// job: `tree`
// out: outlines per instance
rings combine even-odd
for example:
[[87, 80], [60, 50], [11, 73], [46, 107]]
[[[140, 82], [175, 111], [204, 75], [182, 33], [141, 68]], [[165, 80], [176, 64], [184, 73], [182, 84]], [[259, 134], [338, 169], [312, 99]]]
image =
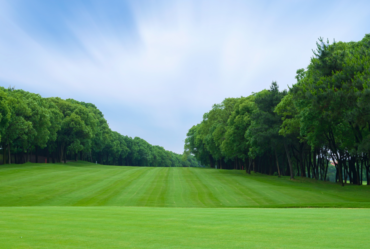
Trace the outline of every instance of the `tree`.
[[[275, 108], [286, 94], [287, 91], [279, 92], [279, 88], [276, 82], [272, 82], [271, 86], [269, 91], [265, 93], [257, 95], [255, 101], [257, 109], [252, 115], [252, 121], [250, 126], [247, 131], [246, 135], [249, 141], [250, 146], [259, 154], [266, 153], [264, 152], [271, 153], [275, 156], [276, 165], [279, 177], [281, 175], [279, 167], [278, 159], [277, 150], [280, 150], [280, 145], [284, 143], [283, 138], [279, 133], [280, 127], [282, 123], [281, 118], [274, 111]], [[269, 172], [272, 173], [271, 163]]]

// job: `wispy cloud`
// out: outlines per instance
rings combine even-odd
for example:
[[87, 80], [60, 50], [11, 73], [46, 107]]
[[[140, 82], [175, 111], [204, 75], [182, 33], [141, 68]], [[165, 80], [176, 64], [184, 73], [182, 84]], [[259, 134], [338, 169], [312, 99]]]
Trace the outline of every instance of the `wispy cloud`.
[[236, 97], [267, 88], [274, 79], [284, 88], [293, 83], [296, 69], [307, 66], [317, 39], [321, 36], [332, 39], [348, 41], [361, 39], [369, 31], [366, 25], [370, 20], [367, 10], [370, 6], [366, 1], [328, 1], [324, 3], [316, 1], [281, 1], [277, 2], [269, 1], [255, 3], [244, 1], [114, 1], [107, 2], [97, 1], [73, 1], [63, 2], [63, 6], [42, 4], [46, 1], [33, 1], [32, 7], [25, 7], [26, 1], [1, 1], [0, 10], [0, 83], [5, 86], [11, 85], [48, 96], [58, 96], [96, 103], [105, 114], [112, 128], [124, 134], [141, 137], [154, 144], [158, 144], [176, 152], [181, 152], [185, 135], [190, 126], [199, 122], [204, 112], [209, 110], [214, 103], [220, 102], [226, 97]]

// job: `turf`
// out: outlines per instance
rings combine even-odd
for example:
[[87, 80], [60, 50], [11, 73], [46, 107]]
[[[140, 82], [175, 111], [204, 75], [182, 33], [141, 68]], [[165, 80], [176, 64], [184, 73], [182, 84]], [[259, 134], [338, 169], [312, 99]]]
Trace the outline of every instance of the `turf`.
[[348, 248], [369, 248], [370, 209], [249, 209], [181, 208], [123, 207], [3, 207], [0, 210], [0, 242], [1, 248]]
[[[292, 181], [285, 177], [280, 178], [257, 174], [247, 175], [244, 171], [191, 168], [168, 168], [104, 166], [84, 162], [61, 164], [39, 164], [5, 165], [0, 167], [0, 248], [368, 248], [368, 232], [370, 228], [370, 201], [370, 186], [349, 186], [342, 187], [336, 184], [308, 179], [299, 179]], [[336, 207], [334, 208], [291, 208], [293, 207]]]
[[196, 168], [130, 167], [104, 166], [81, 162], [80, 163], [58, 164], [29, 164], [4, 166], [0, 166], [0, 206], [132, 206], [155, 207], [278, 207], [370, 207], [370, 188], [366, 186], [353, 186], [349, 185], [342, 187], [337, 184], [307, 179], [290, 180], [286, 177], [281, 178], [256, 174], [250, 176], [239, 170], [220, 170]]

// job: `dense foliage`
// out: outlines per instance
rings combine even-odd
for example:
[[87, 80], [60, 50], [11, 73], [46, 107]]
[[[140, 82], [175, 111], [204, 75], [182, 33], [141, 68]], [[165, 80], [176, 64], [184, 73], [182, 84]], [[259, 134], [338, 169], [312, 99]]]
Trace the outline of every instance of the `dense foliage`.
[[201, 166], [194, 157], [187, 157], [168, 151], [159, 146], [153, 146], [144, 140], [138, 137], [133, 138], [122, 135], [110, 129], [101, 111], [93, 104], [81, 102], [71, 99], [64, 100], [59, 98], [42, 98], [40, 95], [12, 88], [7, 89], [0, 87], [0, 139], [2, 150], [3, 162], [11, 163], [38, 162], [45, 162], [41, 158], [46, 159], [47, 162], [59, 162], [78, 159], [110, 165], [130, 165], [135, 166], [194, 167]]
[[334, 181], [341, 183], [361, 184], [365, 179], [370, 186], [369, 166], [370, 144], [370, 33], [358, 42], [335, 42], [331, 44], [320, 39], [316, 50], [307, 69], [299, 69], [296, 76], [297, 82], [287, 91], [280, 91], [276, 82], [272, 83], [270, 89], [255, 93], [247, 97], [225, 99], [221, 104], [214, 105], [212, 109], [204, 115], [201, 123], [192, 127], [187, 134], [187, 138], [185, 142], [185, 152], [193, 155], [204, 164], [213, 168], [236, 169], [244, 169], [249, 173], [253, 171], [267, 174], [288, 175], [292, 178], [296, 175], [318, 179], [327, 180], [330, 167], [335, 167], [335, 174]]

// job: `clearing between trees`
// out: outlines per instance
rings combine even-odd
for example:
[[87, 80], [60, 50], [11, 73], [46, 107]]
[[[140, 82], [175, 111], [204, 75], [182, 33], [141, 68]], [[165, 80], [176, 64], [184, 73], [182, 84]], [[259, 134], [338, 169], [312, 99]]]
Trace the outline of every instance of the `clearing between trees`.
[[[180, 248], [366, 248], [368, 244], [368, 233], [370, 226], [370, 205], [370, 188], [366, 186], [349, 185], [342, 188], [339, 184], [305, 179], [289, 180], [289, 176], [280, 178], [261, 174], [249, 175], [240, 170], [222, 170], [195, 168], [135, 167], [105, 166], [83, 162], [71, 163], [64, 164], [39, 164], [5, 165], [0, 168], [0, 245], [4, 248]], [[334, 207], [332, 208], [292, 208], [294, 207]]]
[[370, 207], [370, 188], [366, 186], [350, 185], [342, 187], [338, 184], [303, 178], [290, 181], [288, 176], [280, 178], [261, 174], [255, 174], [249, 175], [240, 170], [222, 170], [195, 168], [141, 167], [126, 167], [100, 165], [84, 162], [71, 163], [65, 164], [38, 164], [8, 165], [0, 167], [0, 206], [132, 206], [155, 207], [298, 207]]

